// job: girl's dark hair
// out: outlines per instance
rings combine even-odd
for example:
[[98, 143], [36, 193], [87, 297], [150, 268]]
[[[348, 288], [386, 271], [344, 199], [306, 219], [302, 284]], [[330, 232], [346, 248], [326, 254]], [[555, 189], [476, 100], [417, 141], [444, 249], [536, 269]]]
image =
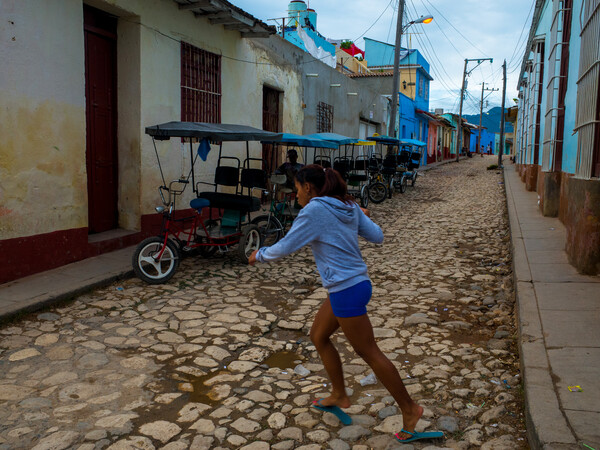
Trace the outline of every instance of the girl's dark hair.
[[343, 179], [339, 172], [331, 168], [324, 168], [317, 164], [311, 164], [300, 169], [295, 176], [296, 180], [301, 184], [309, 183], [315, 187], [319, 196], [326, 196], [335, 198], [343, 202], [349, 203], [353, 201], [353, 197], [348, 194], [346, 182]]

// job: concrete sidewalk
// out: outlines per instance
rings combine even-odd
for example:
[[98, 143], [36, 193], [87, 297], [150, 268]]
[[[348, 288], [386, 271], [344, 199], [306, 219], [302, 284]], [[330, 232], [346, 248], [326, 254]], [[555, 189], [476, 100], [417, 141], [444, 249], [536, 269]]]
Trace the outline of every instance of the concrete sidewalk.
[[[527, 192], [513, 165], [509, 161], [504, 172], [513, 249], [514, 276], [519, 318], [519, 339], [529, 442], [533, 449], [589, 448], [600, 449], [600, 277], [581, 276], [569, 263], [565, 251], [566, 235], [565, 226], [556, 218], [542, 217], [537, 204], [537, 192]], [[569, 386], [581, 386], [583, 392], [570, 392]]]
[[0, 285], [0, 322], [7, 321], [19, 314], [35, 311], [99, 287], [107, 285], [118, 279], [129, 277], [133, 275], [131, 259], [136, 246], [134, 246], [90, 258]]

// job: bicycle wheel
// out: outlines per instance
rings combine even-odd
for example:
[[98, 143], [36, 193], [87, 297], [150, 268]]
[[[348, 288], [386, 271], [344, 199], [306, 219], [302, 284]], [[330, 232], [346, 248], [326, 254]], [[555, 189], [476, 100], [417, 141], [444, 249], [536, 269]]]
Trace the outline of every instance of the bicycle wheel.
[[393, 176], [388, 176], [390, 177], [386, 180], [387, 182], [387, 187], [386, 185], [388, 199], [391, 199], [393, 194], [394, 188], [394, 180]]
[[418, 172], [416, 171], [415, 171], [412, 179], [411, 186], [415, 187], [416, 180], [418, 176]]
[[243, 263], [247, 263], [250, 256], [254, 251], [259, 249], [261, 245], [261, 237], [258, 226], [251, 224], [243, 227], [241, 231], [242, 235], [238, 245], [238, 255]]
[[363, 208], [367, 208], [368, 207], [369, 199], [369, 189], [367, 185], [366, 184], [361, 187], [360, 192], [360, 203]]
[[403, 175], [402, 175], [399, 182], [397, 186], [397, 191], [401, 192], [399, 193], [403, 193], [406, 191], [407, 183], [407, 178]]
[[386, 186], [382, 183], [378, 181], [371, 183], [368, 187], [368, 196], [371, 201], [376, 204], [380, 203], [384, 201], [387, 195], [387, 190]]
[[[150, 284], [159, 284], [164, 283], [170, 279], [174, 274], [179, 264], [180, 259], [177, 247], [171, 240], [167, 240], [166, 246], [164, 246], [164, 240], [160, 237], [151, 237], [144, 240], [139, 244], [134, 253], [132, 259], [132, 264], [134, 272], [140, 279]], [[156, 258], [162, 250], [162, 255], [158, 261]]]
[[283, 235], [283, 227], [280, 221], [274, 215], [260, 215], [252, 220], [251, 224], [257, 225], [261, 236], [261, 246], [270, 246], [276, 243]]

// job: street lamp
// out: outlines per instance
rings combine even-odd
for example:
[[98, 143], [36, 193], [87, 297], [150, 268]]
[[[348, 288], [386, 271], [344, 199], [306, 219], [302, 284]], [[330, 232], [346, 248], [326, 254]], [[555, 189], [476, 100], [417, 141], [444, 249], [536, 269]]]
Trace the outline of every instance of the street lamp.
[[432, 22], [433, 21], [433, 17], [432, 15], [428, 15], [426, 16], [422, 16], [419, 18], [406, 24], [403, 28], [402, 31], [403, 32], [409, 27], [414, 24], [422, 24], [420, 23], [428, 24]]
[[402, 33], [408, 28], [414, 24], [427, 24], [433, 21], [433, 16], [429, 15], [420, 17], [402, 26], [402, 21], [404, 13], [404, 6], [405, 0], [399, 0], [399, 6], [396, 35], [394, 58], [392, 97], [390, 121], [388, 132], [390, 136], [395, 137], [395, 127], [397, 111], [399, 75], [399, 59]]

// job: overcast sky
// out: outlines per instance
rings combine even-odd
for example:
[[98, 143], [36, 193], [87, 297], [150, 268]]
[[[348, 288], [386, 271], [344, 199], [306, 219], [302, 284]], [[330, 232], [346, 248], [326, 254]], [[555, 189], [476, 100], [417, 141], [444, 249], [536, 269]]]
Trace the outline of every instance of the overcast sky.
[[[431, 84], [430, 109], [438, 108], [459, 113], [459, 95], [465, 58], [493, 58], [493, 63], [486, 61], [472, 71], [468, 79], [468, 94], [463, 107], [464, 114], [479, 113], [482, 82], [486, 82], [486, 88], [498, 88], [498, 92], [485, 92], [484, 96], [489, 95], [484, 110], [501, 105], [502, 79], [502, 63], [506, 58], [508, 67], [506, 107], [515, 105], [513, 98], [517, 97], [516, 85], [525, 46], [528, 36], [535, 0], [406, 0], [405, 23], [421, 15], [433, 14], [435, 20], [427, 25], [412, 25], [405, 33], [420, 33], [403, 35], [402, 46], [418, 49], [430, 63], [430, 74], [434, 79]], [[398, 0], [348, 0], [342, 1], [320, 0], [307, 0], [309, 6], [317, 11], [317, 29], [325, 38], [353, 40], [360, 48], [365, 49], [362, 36], [394, 44]], [[287, 15], [288, 0], [230, 0], [234, 4], [263, 21]], [[468, 68], [473, 69], [477, 63], [470, 62]]]

